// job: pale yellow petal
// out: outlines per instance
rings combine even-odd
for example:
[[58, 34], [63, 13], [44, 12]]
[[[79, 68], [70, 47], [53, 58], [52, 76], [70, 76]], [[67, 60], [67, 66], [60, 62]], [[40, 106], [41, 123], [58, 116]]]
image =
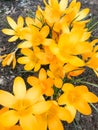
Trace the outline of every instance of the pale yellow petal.
[[2, 29], [2, 32], [5, 34], [10, 35], [14, 35], [15, 33], [15, 31], [11, 29]]
[[1, 90], [0, 91], [0, 104], [6, 107], [11, 108], [14, 102], [14, 98], [15, 99], [13, 95], [11, 93]]
[[20, 48], [28, 48], [32, 47], [32, 43], [28, 41], [24, 41], [24, 42], [19, 43], [17, 47]]
[[66, 8], [68, 4], [68, 0], [61, 0], [59, 4], [61, 12], [62, 10], [63, 12]]
[[9, 41], [7, 42], [13, 42], [17, 40], [18, 38], [18, 36], [13, 36], [7, 40]]
[[16, 29], [17, 25], [16, 23], [11, 17], [7, 16], [7, 20], [10, 26], [14, 29]]
[[23, 99], [26, 93], [26, 86], [24, 80], [20, 77], [16, 77], [14, 81], [13, 90], [14, 93], [16, 98], [21, 99]]
[[24, 23], [24, 20], [22, 16], [19, 16], [17, 22], [17, 23], [19, 27], [23, 27]]
[[0, 121], [2, 125], [6, 127], [10, 127], [14, 125], [18, 122], [19, 118], [19, 116], [18, 116], [16, 111], [12, 110], [10, 110], [6, 112], [1, 115], [0, 116]]
[[89, 12], [89, 8], [85, 8], [87, 9], [84, 9], [77, 14], [77, 16], [76, 20], [78, 21], [83, 19], [87, 16]]

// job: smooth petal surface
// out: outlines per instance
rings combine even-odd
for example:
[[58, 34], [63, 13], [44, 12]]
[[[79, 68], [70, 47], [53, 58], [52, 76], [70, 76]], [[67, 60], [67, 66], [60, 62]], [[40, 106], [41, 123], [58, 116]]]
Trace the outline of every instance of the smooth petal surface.
[[48, 126], [49, 130], [55, 130], [53, 129], [58, 130], [64, 130], [63, 126], [61, 122], [58, 117], [54, 116], [55, 117], [51, 116], [53, 117], [48, 117]]
[[11, 17], [7, 16], [7, 20], [10, 26], [14, 29], [16, 29], [17, 25], [16, 23]]
[[19, 16], [18, 19], [17, 23], [19, 27], [23, 27], [24, 23], [24, 20], [22, 16]]
[[19, 44], [18, 45], [17, 47], [20, 48], [28, 48], [32, 47], [32, 43], [28, 41], [25, 41]]
[[48, 111], [50, 108], [52, 104], [50, 101], [42, 101], [44, 102], [39, 102], [33, 105], [32, 110], [34, 114], [42, 114]]
[[41, 30], [40, 32], [43, 37], [47, 37], [49, 33], [49, 27], [48, 26], [44, 26]]
[[0, 104], [6, 107], [11, 108], [14, 102], [14, 98], [15, 99], [13, 95], [11, 93], [1, 90], [0, 91]]
[[91, 109], [88, 103], [84, 101], [83, 102], [82, 100], [78, 102], [74, 105], [77, 110], [81, 113], [85, 115], [90, 115], [91, 113]]
[[84, 100], [85, 100], [90, 103], [97, 103], [98, 101], [98, 97], [94, 94], [92, 92], [88, 92], [84, 94], [83, 95]]
[[5, 34], [10, 35], [14, 35], [15, 33], [15, 31], [11, 29], [2, 29], [2, 32]]
[[60, 5], [60, 10], [63, 11], [65, 10], [68, 4], [68, 0], [60, 0], [59, 7]]
[[32, 115], [29, 115], [25, 117], [21, 117], [20, 120], [20, 124], [23, 129], [24, 130], [39, 130], [39, 128], [40, 128], [38, 123], [36, 117]]
[[24, 56], [19, 58], [18, 57], [18, 61], [17, 59], [18, 63], [22, 64], [26, 64], [31, 61], [30, 60], [28, 57]]
[[25, 98], [25, 99], [30, 101], [31, 103], [32, 104], [33, 104], [39, 100], [42, 94], [41, 89], [38, 87], [33, 87], [28, 90], [27, 91]]
[[12, 110], [10, 110], [6, 112], [1, 115], [0, 116], [0, 122], [1, 122], [3, 126], [8, 127], [10, 127], [14, 125], [18, 122], [19, 118], [19, 116], [18, 116], [16, 111]]
[[42, 68], [39, 73], [39, 79], [41, 80], [45, 80], [47, 78], [47, 74], [45, 70], [45, 69]]
[[74, 89], [74, 88], [73, 84], [69, 83], [65, 83], [62, 88], [62, 89], [64, 92], [68, 92], [73, 89]]
[[26, 93], [26, 86], [24, 80], [20, 77], [16, 77], [14, 81], [13, 90], [14, 93], [16, 98], [21, 99], [23, 99]]
[[18, 35], [17, 37], [16, 35], [8, 39], [8, 42], [13, 42], [17, 40], [18, 39]]

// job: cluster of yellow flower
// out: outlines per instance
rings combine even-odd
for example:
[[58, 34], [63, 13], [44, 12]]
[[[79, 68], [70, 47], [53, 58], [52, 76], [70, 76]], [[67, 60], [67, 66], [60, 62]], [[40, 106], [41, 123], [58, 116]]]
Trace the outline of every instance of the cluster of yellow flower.
[[5, 28], [1, 31], [8, 35], [13, 35], [8, 41], [13, 42], [20, 38], [20, 42], [14, 51], [6, 55], [0, 56], [2, 59], [2, 66], [10, 65], [12, 63], [14, 69], [16, 65], [16, 56], [17, 50], [21, 50], [22, 57], [18, 57], [17, 62], [24, 65], [24, 71], [30, 71], [32, 70], [39, 75], [37, 76], [28, 76], [27, 81], [31, 87], [26, 92], [26, 85], [24, 80], [19, 76], [15, 78], [13, 88], [13, 94], [0, 89], [0, 105], [4, 106], [0, 111], [0, 129], [7, 130], [60, 130], [64, 130], [63, 126], [61, 121], [65, 121], [71, 123], [75, 118], [77, 111], [85, 115], [91, 114], [91, 109], [89, 103], [98, 103], [98, 97], [94, 94], [88, 90], [87, 86], [82, 85], [78, 85], [74, 86], [73, 84], [64, 82], [64, 77], [70, 78], [73, 76], [77, 76], [81, 74], [85, 71], [85, 67], [89, 67], [93, 69], [97, 76], [98, 74], [98, 45], [96, 45], [98, 38], [90, 41], [91, 33], [86, 25], [90, 20], [85, 18], [89, 14], [89, 9], [87, 8], [81, 10], [81, 3], [74, 0], [68, 4], [68, 0], [60, 0], [60, 2], [57, 0], [48, 0], [48, 3], [44, 0], [45, 8], [42, 10], [39, 5], [34, 18], [28, 17], [24, 20], [22, 16], [18, 17], [17, 24], [11, 17], [7, 16], [7, 20], [12, 29]]

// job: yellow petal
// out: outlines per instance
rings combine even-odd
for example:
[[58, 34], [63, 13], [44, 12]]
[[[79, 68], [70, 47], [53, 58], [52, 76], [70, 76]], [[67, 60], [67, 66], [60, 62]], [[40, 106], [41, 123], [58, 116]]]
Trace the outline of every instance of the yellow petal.
[[73, 107], [75, 106], [67, 105], [65, 107], [66, 110], [67, 108], [68, 112], [69, 110], [71, 114], [70, 116], [70, 120], [68, 121], [71, 121], [67, 123], [71, 123], [75, 118], [76, 114], [76, 109]]
[[47, 74], [45, 70], [45, 69], [42, 68], [39, 73], [39, 79], [41, 80], [45, 80], [47, 78]]
[[58, 111], [58, 115], [60, 119], [60, 120], [67, 121], [69, 123], [73, 122], [72, 121], [72, 116], [69, 110], [63, 107], [59, 107]]
[[59, 4], [60, 6], [60, 10], [63, 11], [65, 10], [68, 4], [68, 0], [61, 0]]
[[87, 102], [92, 103], [97, 103], [98, 101], [98, 97], [94, 94], [92, 92], [88, 92], [84, 94], [83, 93], [83, 97]]
[[74, 105], [77, 110], [81, 113], [85, 115], [90, 115], [91, 113], [91, 109], [88, 103], [84, 101], [83, 102], [82, 100], [78, 102]]
[[68, 98], [66, 94], [62, 94], [59, 98], [58, 101], [59, 106], [60, 105], [64, 105], [69, 103], [69, 102]]
[[11, 29], [2, 29], [2, 32], [5, 34], [10, 35], [14, 35], [15, 33], [15, 31]]
[[9, 110], [7, 107], [4, 107], [0, 109], [0, 115]]
[[36, 86], [40, 84], [38, 83], [40, 83], [38, 78], [34, 76], [30, 76], [27, 78], [27, 82], [32, 86]]
[[14, 29], [16, 29], [17, 25], [16, 23], [11, 17], [7, 16], [7, 20], [10, 26]]
[[34, 68], [35, 64], [36, 63], [34, 63], [31, 61], [25, 65], [24, 68], [26, 71], [30, 71]]
[[18, 58], [17, 62], [21, 64], [26, 64], [31, 61], [30, 60], [28, 57], [24, 56], [19, 58]]
[[14, 57], [13, 62], [13, 70], [15, 68], [16, 64], [16, 57]]
[[13, 42], [17, 40], [18, 38], [18, 36], [14, 36], [10, 38], [9, 37], [8, 42]]
[[34, 22], [33, 18], [28, 17], [27, 16], [25, 20], [27, 25], [28, 26], [32, 24], [34, 24]]
[[12, 110], [10, 110], [6, 112], [1, 115], [0, 116], [0, 121], [2, 125], [6, 127], [10, 127], [14, 125], [18, 122], [19, 118], [19, 116], [18, 116], [16, 111]]
[[42, 94], [41, 89], [38, 87], [33, 87], [29, 89], [26, 94], [25, 99], [30, 101], [31, 103], [32, 104], [33, 104], [39, 100]]
[[79, 67], [86, 65], [85, 64], [83, 60], [75, 56], [71, 56], [70, 60], [69, 58], [69, 63], [74, 66]]
[[23, 130], [20, 126], [16, 125], [14, 126], [13, 126], [9, 129], [12, 130]]
[[38, 129], [42, 126], [39, 127], [39, 125], [35, 116], [31, 115], [27, 115], [29, 116], [24, 116], [20, 118], [20, 124], [23, 129], [24, 130], [40, 130]]
[[48, 116], [48, 126], [49, 130], [55, 130], [53, 129], [58, 130], [64, 130], [63, 125], [61, 122], [58, 117], [54, 116], [50, 116], [49, 118]]
[[84, 9], [77, 14], [77, 18], [76, 19], [77, 21], [81, 20], [86, 17], [89, 12], [89, 8], [85, 8], [87, 9]]
[[24, 20], [22, 16], [19, 16], [17, 22], [17, 23], [19, 27], [23, 27], [24, 23]]
[[[42, 114], [48, 111], [50, 108], [52, 104], [50, 101], [42, 101], [44, 102], [39, 102], [35, 104], [32, 106], [32, 110], [34, 114]], [[40, 108], [40, 109], [39, 110], [39, 108]]]
[[62, 89], [64, 92], [68, 92], [72, 90], [74, 88], [73, 84], [69, 83], [65, 83], [62, 88]]
[[26, 93], [26, 86], [24, 80], [20, 77], [16, 77], [14, 81], [13, 90], [14, 93], [16, 98], [20, 99], [24, 98], [24, 97]]
[[41, 30], [40, 32], [42, 36], [46, 38], [48, 36], [49, 32], [49, 27], [48, 26], [44, 26]]
[[27, 48], [23, 48], [22, 50], [21, 48], [21, 53], [29, 57], [31, 57], [35, 54], [34, 53], [31, 49]]
[[1, 90], [0, 91], [0, 104], [6, 107], [11, 108], [11, 106], [12, 106], [14, 101], [14, 97], [11, 93]]
[[23, 41], [25, 42], [21, 42], [20, 45], [19, 43], [17, 47], [20, 48], [28, 48], [32, 47], [32, 43], [28, 41]]
[[62, 87], [62, 83], [63, 83], [62, 79], [58, 78], [55, 78], [54, 83], [57, 88], [61, 88]]

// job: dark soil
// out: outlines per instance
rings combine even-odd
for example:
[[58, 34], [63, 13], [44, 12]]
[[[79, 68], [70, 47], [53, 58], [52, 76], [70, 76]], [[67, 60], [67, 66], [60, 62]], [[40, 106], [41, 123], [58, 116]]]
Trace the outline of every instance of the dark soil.
[[[29, 14], [30, 14], [30, 10], [34, 15], [34, 13], [37, 7], [37, 5], [41, 5], [42, 8], [44, 6], [42, 0], [0, 0], [0, 55], [5, 53], [9, 53], [16, 45], [16, 43], [8, 43], [7, 41], [8, 37], [6, 35], [2, 34], [1, 29], [7, 26], [6, 20], [6, 16], [8, 15], [15, 19], [17, 19], [18, 16], [21, 15], [24, 17]], [[76, 119], [72, 124], [68, 124], [64, 122], [64, 124], [65, 130], [98, 130], [98, 115], [97, 110], [96, 112], [94, 108], [92, 108], [93, 113], [89, 116], [86, 116], [78, 114], [77, 115]], [[26, 73], [22, 71], [23, 69], [21, 65], [17, 65], [17, 66], [14, 70], [9, 67], [8, 66], [3, 68], [0, 63], [0, 89], [6, 90], [11, 92], [12, 90], [13, 79], [17, 76], [22, 76], [23, 78], [27, 78], [26, 77], [31, 74], [30, 73]], [[82, 2], [82, 7], [89, 7], [91, 11], [89, 15], [90, 19], [91, 18], [95, 17], [96, 18], [95, 22], [96, 21], [98, 20], [98, 0], [78, 0]], [[98, 84], [98, 77], [94, 74], [92, 70], [88, 69], [87, 70], [87, 71], [79, 77], [85, 77], [84, 81], [94, 83]], [[98, 95], [98, 88], [97, 88], [92, 85], [88, 85], [89, 89], [97, 95]], [[93, 35], [97, 37], [98, 37], [98, 29], [97, 27], [94, 31]], [[95, 104], [96, 108], [98, 108], [98, 104]]]

